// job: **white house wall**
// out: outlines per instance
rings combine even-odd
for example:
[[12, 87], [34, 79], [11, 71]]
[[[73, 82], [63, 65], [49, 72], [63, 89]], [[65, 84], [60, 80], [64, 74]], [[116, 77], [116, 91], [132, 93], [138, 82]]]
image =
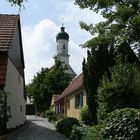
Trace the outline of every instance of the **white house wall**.
[[5, 90], [8, 94], [8, 98], [7, 100], [8, 104], [10, 107], [11, 114], [11, 118], [9, 120], [7, 124], [7, 128], [15, 128], [15, 127], [20, 125], [24, 123], [26, 119], [25, 114], [25, 107], [24, 90], [24, 81], [23, 77], [19, 73], [16, 68], [13, 64], [11, 60], [8, 57], [8, 63], [7, 74], [6, 81]]

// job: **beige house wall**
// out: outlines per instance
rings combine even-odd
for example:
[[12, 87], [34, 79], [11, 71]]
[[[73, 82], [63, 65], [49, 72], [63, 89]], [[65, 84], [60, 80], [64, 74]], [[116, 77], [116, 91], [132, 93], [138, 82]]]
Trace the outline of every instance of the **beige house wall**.
[[73, 117], [79, 119], [80, 119], [80, 111], [81, 107], [75, 108], [75, 95], [80, 93], [83, 92], [83, 106], [87, 105], [86, 104], [86, 93], [84, 89], [83, 89], [79, 91], [75, 93], [74, 93], [66, 98], [65, 99], [65, 103], [66, 101], [68, 102], [64, 104], [67, 106], [67, 110], [65, 110], [66, 116], [69, 117]]

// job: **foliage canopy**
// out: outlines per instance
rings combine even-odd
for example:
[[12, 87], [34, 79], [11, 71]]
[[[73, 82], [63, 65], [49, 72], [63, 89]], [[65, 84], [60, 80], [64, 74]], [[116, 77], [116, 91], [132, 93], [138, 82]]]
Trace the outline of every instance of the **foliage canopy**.
[[115, 110], [116, 109], [121, 109], [126, 107], [131, 108], [140, 108], [140, 86], [139, 88], [140, 82], [140, 75], [136, 68], [131, 64], [128, 63], [124, 64], [120, 62], [117, 62], [116, 66], [115, 66], [110, 70], [111, 76], [110, 80], [105, 74], [104, 76], [99, 87], [98, 88], [98, 103], [99, 107], [98, 112], [98, 120], [100, 121], [107, 118], [107, 113], [109, 113]]
[[28, 94], [26, 95], [30, 98], [28, 99], [33, 99], [33, 103], [37, 105], [37, 110], [40, 112], [44, 111], [50, 107], [51, 99], [53, 94], [58, 95], [56, 94], [61, 94], [63, 91], [68, 85], [71, 79], [68, 73], [66, 73], [67, 67], [63, 66], [62, 63], [58, 57], [55, 57], [55, 65], [51, 68], [42, 68], [40, 72], [38, 72], [36, 76], [35, 76], [30, 84], [26, 86], [26, 91]]

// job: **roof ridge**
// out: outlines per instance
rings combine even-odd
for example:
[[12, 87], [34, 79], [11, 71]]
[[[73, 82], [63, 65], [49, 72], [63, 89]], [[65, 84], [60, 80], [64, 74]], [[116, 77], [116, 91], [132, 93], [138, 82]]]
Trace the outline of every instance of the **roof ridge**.
[[21, 16], [18, 14], [0, 14], [0, 16]]
[[83, 85], [83, 73], [82, 73], [79, 75], [70, 82], [70, 83], [62, 93], [55, 101], [56, 102], [69, 95], [74, 92], [78, 89], [82, 87]]

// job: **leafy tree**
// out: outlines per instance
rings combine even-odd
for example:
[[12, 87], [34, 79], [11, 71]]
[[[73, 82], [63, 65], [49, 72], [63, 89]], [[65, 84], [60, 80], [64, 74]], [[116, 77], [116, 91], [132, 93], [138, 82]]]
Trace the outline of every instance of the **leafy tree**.
[[6, 0], [13, 5], [17, 5], [21, 7], [23, 3], [24, 2], [28, 0]]
[[106, 119], [107, 113], [109, 113], [115, 110], [116, 109], [121, 109], [126, 107], [129, 108], [140, 108], [140, 86], [139, 88], [140, 82], [140, 75], [136, 68], [131, 64], [129, 63], [123, 63], [119, 60], [115, 66], [110, 70], [111, 72], [111, 79], [108, 79], [108, 77], [106, 75], [104, 76], [98, 89], [98, 102], [99, 106], [98, 113], [98, 117], [99, 121]]
[[54, 94], [58, 95], [56, 94], [61, 94], [68, 85], [71, 80], [71, 78], [69, 74], [67, 72], [67, 66], [63, 66], [63, 64], [60, 60], [59, 57], [54, 57], [55, 61], [55, 65], [51, 68], [49, 73], [47, 73], [46, 78], [44, 80], [45, 84], [48, 89], [48, 92], [52, 94], [52, 95]]
[[48, 98], [50, 98], [48, 92], [47, 88], [45, 88], [44, 78], [45, 78], [47, 72], [48, 74], [49, 70], [48, 68], [42, 68], [41, 71], [36, 74], [36, 77], [35, 75], [32, 81], [32, 83], [30, 83], [30, 84], [26, 86], [26, 89], [27, 95], [29, 99], [33, 100], [33, 103], [37, 105], [37, 109], [38, 111], [42, 111], [46, 109], [49, 105], [47, 101]]
[[[91, 53], [88, 52], [87, 63], [83, 62], [84, 83], [87, 93], [87, 103], [89, 107], [89, 109], [94, 116], [91, 116], [95, 118], [94, 122], [96, 122], [96, 118], [97, 104], [96, 102], [97, 90], [99, 83], [100, 79], [102, 78], [102, 74], [106, 71], [106, 68], [113, 65], [111, 57], [112, 59], [116, 53], [117, 54], [118, 52], [122, 54], [122, 58], [125, 63], [126, 60], [131, 63], [137, 62], [138, 65], [139, 63], [138, 59], [131, 48], [132, 47], [133, 47], [135, 43], [137, 43], [139, 48], [140, 40], [140, 35], [139, 37], [140, 28], [140, 1], [138, 0], [117, 0], [119, 1], [113, 0], [75, 0], [75, 3], [79, 5], [81, 9], [86, 8], [88, 8], [94, 12], [100, 13], [105, 19], [106, 20], [95, 25], [91, 24], [87, 24], [82, 21], [80, 23], [81, 28], [89, 32], [93, 35], [93, 38], [88, 41], [81, 46], [84, 47], [91, 48]], [[110, 59], [105, 59], [107, 55], [107, 50], [105, 54], [100, 53], [107, 48], [107, 49], [110, 53]], [[96, 57], [99, 55], [101, 57]], [[98, 49], [100, 50], [102, 51], [98, 51]], [[107, 73], [108, 75], [109, 77], [109, 73]], [[106, 64], [109, 63], [108, 65]]]
[[66, 72], [67, 68], [62, 65], [62, 63], [58, 57], [55, 57], [55, 65], [51, 68], [50, 69], [46, 68], [42, 68], [40, 72], [38, 72], [36, 76], [34, 76], [32, 83], [26, 86], [26, 88], [28, 95], [29, 99], [33, 99], [33, 103], [37, 105], [37, 110], [40, 112], [42, 112], [49, 108], [51, 103], [51, 99], [53, 94], [61, 94], [63, 91], [68, 85], [71, 79], [69, 75]]
[[[140, 28], [140, 1], [138, 0], [117, 0], [119, 1], [113, 0], [75, 0], [75, 3], [79, 5], [81, 9], [82, 8], [88, 8], [93, 11], [98, 13], [100, 12], [102, 16], [106, 19], [104, 22], [100, 22], [100, 23], [94, 26], [93, 25], [93, 24], [88, 25], [82, 22], [81, 21], [81, 26], [92, 34], [94, 35], [98, 33], [98, 36], [92, 39], [95, 40], [99, 40], [112, 42], [113, 39], [113, 46], [118, 46], [125, 42], [129, 44], [129, 47], [133, 44], [137, 42], [140, 44], [140, 34], [139, 36]], [[97, 29], [97, 28], [100, 28], [100, 32], [101, 33], [100, 35]]]

